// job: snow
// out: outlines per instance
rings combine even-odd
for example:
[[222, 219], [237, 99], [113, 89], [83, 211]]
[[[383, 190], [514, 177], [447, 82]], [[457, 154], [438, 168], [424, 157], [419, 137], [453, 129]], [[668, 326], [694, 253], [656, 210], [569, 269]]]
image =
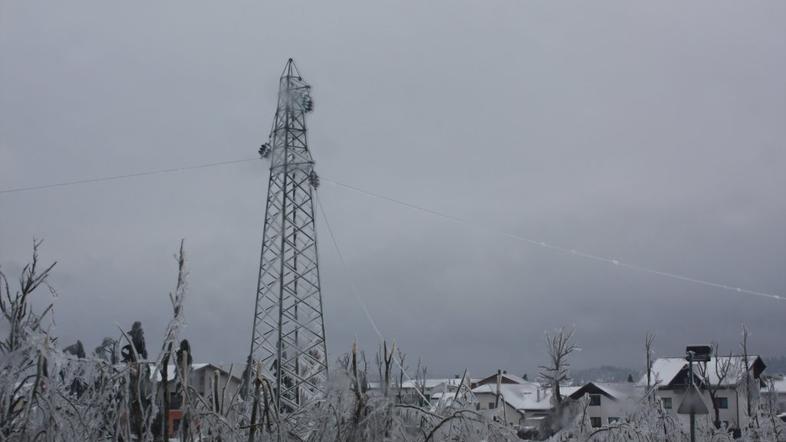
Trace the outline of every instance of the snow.
[[[505, 383], [505, 380], [509, 381], [508, 383], [522, 384], [526, 384], [530, 382], [526, 380], [521, 377], [511, 374], [505, 373], [501, 373], [500, 376], [502, 380], [502, 383]], [[477, 383], [487, 384], [492, 383], [496, 384], [496, 374], [492, 375], [484, 378], [477, 381]]]
[[[551, 399], [551, 394], [548, 390], [544, 390], [539, 384], [525, 381], [521, 384], [500, 384], [500, 394], [506, 403], [517, 410], [548, 410], [552, 408]], [[472, 390], [472, 394], [492, 394], [496, 395], [496, 384], [484, 384]]]
[[[151, 369], [150, 376], [151, 380], [154, 380], [159, 383], [162, 379], [160, 370], [156, 370], [154, 364], [151, 364]], [[176, 368], [174, 364], [169, 364], [167, 367], [167, 377], [169, 381], [173, 380], [177, 377], [176, 372]], [[191, 368], [192, 372], [200, 370], [212, 364], [208, 363], [192, 363]]]
[[768, 393], [770, 390], [770, 382], [772, 385], [772, 387], [777, 394], [786, 394], [786, 377], [779, 378], [774, 378], [768, 379], [765, 386], [761, 388], [761, 393]]
[[[687, 369], [688, 361], [681, 357], [671, 357], [667, 358], [659, 358], [654, 361], [652, 369], [652, 384], [669, 385], [680, 372]], [[722, 385], [735, 385], [744, 377], [745, 373], [743, 356], [722, 356], [720, 357], [712, 357], [710, 361], [706, 363], [708, 376], [711, 383], [717, 384], [719, 380], [715, 369], [716, 359], [719, 365], [729, 362], [730, 367], [729, 371]], [[703, 362], [694, 362], [694, 373], [700, 377], [700, 364], [703, 365]], [[759, 357], [755, 355], [748, 355], [749, 367], [753, 367], [753, 364]], [[647, 382], [646, 372], [636, 385], [646, 386]]]
[[561, 396], [567, 397], [571, 395], [582, 388], [584, 386], [560, 386], [560, 390]]
[[[651, 381], [652, 385], [658, 384], [663, 385], [668, 385], [677, 375], [681, 371], [687, 367], [688, 363], [684, 358], [658, 358], [653, 363], [651, 374]], [[647, 377], [646, 372], [637, 384], [641, 386], [647, 386]]]
[[607, 383], [593, 382], [593, 384], [605, 392], [610, 396], [615, 399], [640, 398], [642, 392], [640, 387], [632, 383]]
[[[440, 379], [413, 380], [407, 380], [402, 382], [401, 389], [412, 389], [423, 386], [428, 390], [444, 385], [448, 387], [455, 388], [461, 384], [461, 378], [446, 378]], [[474, 380], [466, 380], [467, 383], [476, 381]]]

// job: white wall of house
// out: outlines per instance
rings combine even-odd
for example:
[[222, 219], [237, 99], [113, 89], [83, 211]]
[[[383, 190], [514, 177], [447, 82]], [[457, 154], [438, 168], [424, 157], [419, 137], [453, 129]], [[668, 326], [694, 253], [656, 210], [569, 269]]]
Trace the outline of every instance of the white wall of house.
[[480, 411], [487, 411], [491, 410], [496, 413], [500, 420], [506, 420], [509, 425], [517, 426], [523, 424], [524, 420], [524, 414], [515, 409], [500, 396], [499, 402], [499, 406], [495, 409], [496, 398], [496, 394], [490, 393], [474, 393], [477, 400], [476, 408]]
[[626, 408], [630, 409], [631, 404], [628, 404], [626, 400], [617, 400], [601, 394], [590, 394], [590, 403], [586, 410], [588, 416], [594, 427], [606, 426], [613, 423], [626, 415]]
[[[716, 395], [719, 400], [725, 397], [725, 403], [726, 407], [719, 410], [719, 420], [730, 428], [741, 428], [747, 424], [747, 401], [744, 389], [744, 385], [736, 388], [729, 387], [720, 389]], [[656, 396], [661, 399], [666, 409], [678, 416], [680, 421], [687, 427], [689, 420], [689, 415], [677, 415], [677, 411], [685, 396], [684, 390], [668, 389], [660, 389], [656, 392]], [[709, 393], [705, 389], [701, 393], [702, 399], [708, 410], [708, 415], [697, 416], [697, 420], [701, 419], [712, 425], [714, 421], [714, 410]], [[758, 395], [757, 393], [753, 398], [754, 400]]]

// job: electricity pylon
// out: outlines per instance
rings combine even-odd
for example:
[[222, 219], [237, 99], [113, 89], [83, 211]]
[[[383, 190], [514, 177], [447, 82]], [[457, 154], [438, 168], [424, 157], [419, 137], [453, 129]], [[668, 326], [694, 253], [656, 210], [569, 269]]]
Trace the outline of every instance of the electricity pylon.
[[260, 155], [270, 159], [270, 173], [252, 334], [245, 388], [249, 386], [250, 375], [258, 363], [275, 388], [274, 404], [280, 412], [295, 411], [311, 400], [323, 396], [327, 374], [327, 357], [318, 261], [313, 193], [319, 181], [314, 171], [314, 163], [307, 144], [305, 116], [313, 107], [309, 85], [303, 80], [292, 59], [289, 59], [280, 78], [277, 109], [269, 140], [259, 150]]

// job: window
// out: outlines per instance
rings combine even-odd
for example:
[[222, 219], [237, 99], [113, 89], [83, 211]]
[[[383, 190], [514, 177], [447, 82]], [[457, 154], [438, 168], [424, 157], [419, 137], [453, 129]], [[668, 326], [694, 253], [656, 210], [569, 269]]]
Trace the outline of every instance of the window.
[[594, 428], [598, 428], [602, 426], [602, 422], [600, 417], [590, 417], [590, 422], [592, 427]]
[[672, 398], [668, 397], [664, 397], [660, 399], [662, 400], [663, 408], [667, 410], [671, 410], [672, 408]]
[[611, 425], [611, 424], [619, 422], [620, 418], [618, 417], [608, 417], [608, 424]]
[[589, 405], [592, 406], [600, 406], [601, 404], [601, 395], [599, 394], [590, 394], [590, 401]]
[[716, 407], [719, 409], [728, 409], [728, 398], [724, 397], [717, 397], [715, 400]]
[[494, 409], [495, 407], [495, 402], [489, 402], [488, 405], [488, 409]]

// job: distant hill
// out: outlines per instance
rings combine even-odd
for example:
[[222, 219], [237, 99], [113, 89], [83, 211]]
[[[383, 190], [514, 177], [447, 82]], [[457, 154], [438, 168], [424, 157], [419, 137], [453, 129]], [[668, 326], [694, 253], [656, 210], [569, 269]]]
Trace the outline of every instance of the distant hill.
[[602, 366], [590, 368], [572, 370], [570, 374], [571, 380], [574, 384], [583, 384], [589, 382], [624, 382], [628, 380], [628, 376], [631, 375], [634, 381], [638, 381], [640, 377], [639, 371], [627, 368], [611, 366]]

